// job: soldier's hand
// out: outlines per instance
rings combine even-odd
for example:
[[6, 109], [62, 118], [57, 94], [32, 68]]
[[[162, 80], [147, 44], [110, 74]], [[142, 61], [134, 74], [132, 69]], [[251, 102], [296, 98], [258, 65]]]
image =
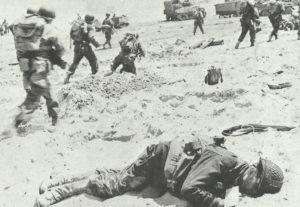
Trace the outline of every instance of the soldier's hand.
[[224, 204], [224, 200], [220, 198], [215, 198], [211, 204], [210, 203], [209, 207], [224, 207], [225, 205]]

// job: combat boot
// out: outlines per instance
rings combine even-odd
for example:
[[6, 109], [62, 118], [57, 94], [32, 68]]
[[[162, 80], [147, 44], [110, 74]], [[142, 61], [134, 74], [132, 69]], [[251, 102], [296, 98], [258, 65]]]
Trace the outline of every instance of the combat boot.
[[251, 43], [250, 47], [254, 47], [256, 45], [253, 43]]
[[268, 41], [266, 42], [271, 42], [272, 39], [272, 35], [270, 35]]
[[299, 35], [297, 40], [300, 40], [300, 35]]
[[88, 184], [89, 184], [88, 180], [82, 180], [84, 181], [80, 181], [68, 184], [61, 185], [50, 189], [37, 197], [35, 205], [37, 207], [48, 207], [51, 205], [61, 201], [67, 198], [84, 193], [89, 192], [88, 189]]
[[235, 46], [235, 49], [238, 49], [241, 42], [239, 41], [238, 41]]

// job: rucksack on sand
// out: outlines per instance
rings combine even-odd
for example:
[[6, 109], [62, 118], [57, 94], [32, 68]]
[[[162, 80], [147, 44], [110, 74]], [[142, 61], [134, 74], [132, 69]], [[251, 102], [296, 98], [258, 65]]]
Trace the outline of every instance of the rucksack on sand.
[[205, 77], [205, 83], [209, 85], [215, 85], [219, 83], [219, 79], [222, 83], [223, 81], [221, 70], [220, 68], [218, 69], [214, 67], [213, 67], [209, 69], [208, 68], [208, 72], [206, 76]]

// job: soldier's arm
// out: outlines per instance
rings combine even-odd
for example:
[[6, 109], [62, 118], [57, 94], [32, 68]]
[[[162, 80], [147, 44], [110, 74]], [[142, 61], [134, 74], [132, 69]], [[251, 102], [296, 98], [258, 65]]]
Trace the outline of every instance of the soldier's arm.
[[138, 50], [141, 55], [141, 56], [145, 57], [145, 52], [143, 48], [139, 42], [138, 44]]
[[87, 37], [89, 42], [96, 47], [96, 48], [100, 46], [100, 44], [95, 38], [95, 29], [91, 26], [90, 26], [86, 29], [88, 30]]
[[206, 190], [206, 186], [213, 182], [213, 176], [219, 173], [221, 169], [220, 168], [219, 160], [215, 158], [215, 160], [208, 162], [210, 163], [203, 164], [195, 163], [195, 164], [184, 182], [181, 189], [181, 193], [182, 197], [186, 199], [186, 200], [198, 205], [199, 206], [214, 206], [213, 204], [219, 202], [220, 198]]
[[61, 39], [58, 34], [58, 31], [53, 27], [49, 25], [47, 25], [44, 27], [44, 31], [43, 38], [44, 38], [51, 43], [51, 44], [55, 49], [55, 54], [60, 57], [62, 57], [65, 52], [65, 48], [63, 43]]

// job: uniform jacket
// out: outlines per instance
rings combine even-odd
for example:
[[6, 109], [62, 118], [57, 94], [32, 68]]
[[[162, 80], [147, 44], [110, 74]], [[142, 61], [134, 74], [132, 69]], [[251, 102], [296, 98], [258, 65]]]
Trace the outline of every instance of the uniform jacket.
[[204, 17], [203, 16], [203, 12], [201, 11], [197, 11], [194, 16], [195, 21], [198, 22], [202, 22]]
[[84, 23], [84, 33], [85, 31], [84, 37], [82, 41], [74, 41], [74, 43], [75, 45], [80, 44], [78, 45], [88, 46], [90, 43], [96, 47], [99, 47], [100, 45], [100, 44], [95, 38], [95, 33], [96, 33], [95, 29], [93, 25]]
[[234, 186], [238, 185], [240, 179], [244, 172], [248, 169], [249, 165], [245, 162], [240, 159], [234, 154], [230, 152], [224, 147], [213, 144], [214, 145], [210, 145], [202, 152], [200, 157], [193, 160], [191, 164], [191, 168], [187, 175], [187, 176], [179, 190], [182, 197], [187, 200], [200, 206], [208, 206], [213, 203], [215, 198], [218, 197], [217, 186], [220, 183], [222, 183], [225, 189]]
[[257, 13], [255, 11], [254, 7], [248, 4], [247, 4], [242, 13], [242, 18], [243, 20], [247, 20], [249, 19], [255, 21], [255, 19], [258, 19], [259, 17]]
[[279, 18], [277, 17], [281, 17], [281, 16], [284, 11], [284, 6], [280, 3], [275, 3], [275, 5], [274, 6], [270, 6], [270, 16], [274, 18], [275, 19]]

